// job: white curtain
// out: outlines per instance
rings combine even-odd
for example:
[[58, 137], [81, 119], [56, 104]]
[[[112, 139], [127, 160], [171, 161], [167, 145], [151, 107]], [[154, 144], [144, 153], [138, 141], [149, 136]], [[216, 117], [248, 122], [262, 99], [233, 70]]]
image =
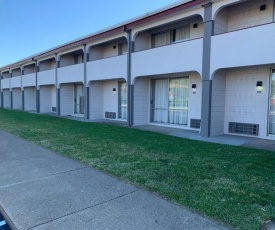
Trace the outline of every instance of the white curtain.
[[120, 84], [120, 118], [123, 119], [127, 119], [127, 83], [125, 82]]
[[175, 36], [175, 42], [177, 41], [181, 41], [187, 39], [191, 38], [190, 37], [190, 26], [186, 26], [188, 27], [184, 27], [182, 28], [176, 29]]
[[170, 44], [170, 32], [171, 31], [155, 35], [154, 40], [154, 46], [157, 47]]
[[271, 81], [270, 98], [270, 104], [269, 121], [269, 134], [271, 134], [275, 135], [275, 70], [273, 70], [272, 73]]
[[123, 55], [121, 54], [126, 54], [128, 51], [128, 43], [122, 43], [121, 46], [121, 53], [119, 54]]
[[186, 125], [187, 124], [188, 116], [188, 79], [180, 78], [176, 78], [178, 79], [172, 79], [170, 80], [169, 93], [169, 123], [174, 124]]
[[154, 115], [154, 121], [156, 122], [160, 122], [167, 123], [168, 121], [168, 83], [169, 83], [168, 79], [163, 79], [165, 80], [156, 80], [155, 83], [155, 93], [154, 98], [155, 102]]

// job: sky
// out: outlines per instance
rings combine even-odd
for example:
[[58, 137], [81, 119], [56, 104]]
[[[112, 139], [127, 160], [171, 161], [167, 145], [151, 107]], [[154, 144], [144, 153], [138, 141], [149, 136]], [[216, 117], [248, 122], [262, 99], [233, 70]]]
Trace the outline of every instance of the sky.
[[133, 0], [129, 1], [125, 0], [101, 0], [97, 1], [93, 0], [0, 0], [0, 67], [18, 61], [27, 57], [62, 44], [98, 31], [116, 24], [136, 17], [177, 2], [179, 0]]

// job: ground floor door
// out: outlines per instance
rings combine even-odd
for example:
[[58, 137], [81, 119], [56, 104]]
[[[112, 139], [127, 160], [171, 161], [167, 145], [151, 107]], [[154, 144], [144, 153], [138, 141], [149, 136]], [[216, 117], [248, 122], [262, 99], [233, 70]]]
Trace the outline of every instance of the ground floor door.
[[187, 125], [188, 119], [188, 77], [180, 77], [182, 78], [158, 79], [153, 81], [152, 88], [153, 105], [152, 110], [152, 121], [157, 122], [171, 124], [183, 125]]
[[125, 82], [120, 82], [119, 85], [119, 118], [122, 119], [127, 119], [127, 83]]
[[83, 89], [83, 85], [81, 84], [75, 84], [74, 87], [74, 110], [75, 114], [84, 114], [84, 100]]
[[269, 134], [274, 135], [275, 135], [275, 68], [271, 73], [270, 87], [269, 104]]

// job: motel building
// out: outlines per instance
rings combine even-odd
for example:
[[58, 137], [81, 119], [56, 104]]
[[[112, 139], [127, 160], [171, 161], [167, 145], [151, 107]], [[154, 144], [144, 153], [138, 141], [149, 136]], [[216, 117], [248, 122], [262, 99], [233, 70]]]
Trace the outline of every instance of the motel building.
[[195, 0], [178, 2], [165, 8], [128, 21], [82, 38], [62, 45], [0, 68], [1, 78], [1, 108], [28, 111], [44, 114], [54, 113], [58, 116], [78, 116], [90, 120], [108, 119], [126, 122], [129, 126], [152, 125], [181, 128], [187, 130], [195, 130], [205, 137], [227, 134], [249, 136], [275, 140], [275, 9], [275, 0]]

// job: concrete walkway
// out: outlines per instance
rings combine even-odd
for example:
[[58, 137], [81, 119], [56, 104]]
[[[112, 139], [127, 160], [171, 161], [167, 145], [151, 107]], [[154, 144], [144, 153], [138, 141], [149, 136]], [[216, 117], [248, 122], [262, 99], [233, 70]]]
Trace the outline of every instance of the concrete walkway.
[[[188, 130], [166, 126], [162, 126], [155, 124], [157, 125], [150, 125], [134, 126], [131, 128], [137, 129], [156, 132], [161, 133], [168, 135], [195, 140], [215, 143], [231, 145], [236, 146], [242, 146], [251, 148], [260, 149], [271, 151], [275, 151], [275, 140], [267, 139], [262, 139], [254, 137], [243, 136], [239, 135], [228, 135], [224, 134], [222, 135], [205, 138], [206, 137], [201, 137], [199, 131], [192, 130]], [[127, 123], [122, 121], [102, 119], [98, 120], [87, 120], [83, 118], [79, 117], [70, 116], [66, 116], [65, 118], [79, 121], [84, 122], [92, 122], [108, 124], [123, 127], [127, 127]]]
[[61, 229], [67, 230], [74, 229], [115, 230], [136, 229], [140, 230], [185, 229], [192, 230], [209, 229], [213, 230], [228, 229], [210, 220], [179, 206], [178, 206], [129, 184], [120, 181], [110, 176], [67, 158], [61, 156], [0, 130], [0, 211], [9, 224], [14, 229]]

